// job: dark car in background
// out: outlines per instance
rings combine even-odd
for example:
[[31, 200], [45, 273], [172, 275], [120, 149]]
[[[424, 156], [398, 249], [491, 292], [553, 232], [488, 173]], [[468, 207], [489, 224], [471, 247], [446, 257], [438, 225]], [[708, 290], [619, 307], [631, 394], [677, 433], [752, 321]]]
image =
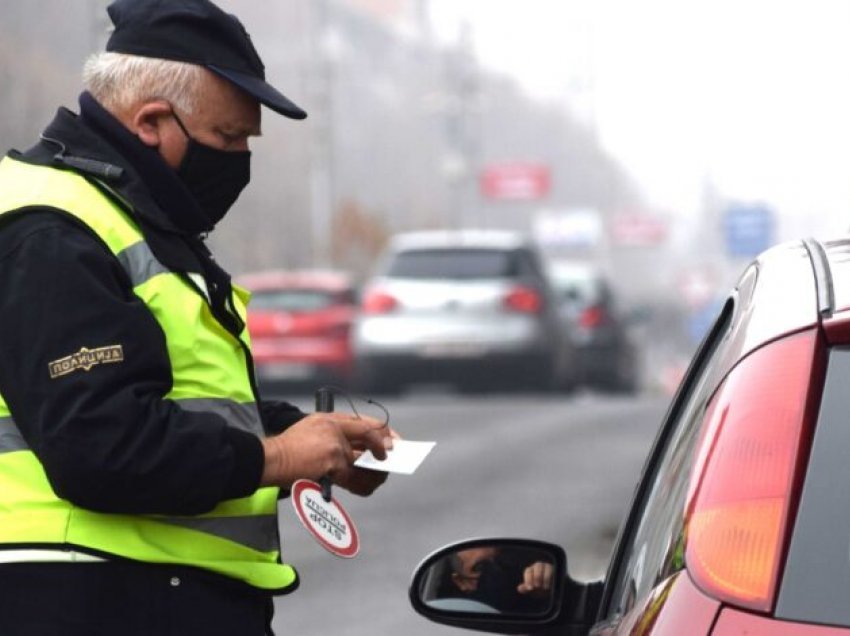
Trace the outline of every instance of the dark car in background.
[[[523, 539], [477, 539], [448, 546], [427, 557], [417, 569], [409, 591], [414, 608], [433, 621], [480, 631], [527, 634], [612, 636], [621, 634], [690, 635], [812, 636], [850, 634], [850, 560], [847, 546], [850, 529], [850, 425], [850, 238], [825, 244], [811, 240], [780, 245], [762, 254], [744, 272], [696, 354], [662, 422], [619, 534], [604, 581], [578, 582], [568, 577], [566, 555], [558, 545]], [[537, 571], [537, 602], [520, 604], [518, 573]], [[542, 508], [559, 525], [583, 511]], [[505, 564], [492, 563], [506, 554], [511, 557]], [[545, 467], [540, 468], [541, 483], [547, 483]]]
[[261, 387], [272, 387], [283, 384], [324, 383], [348, 386], [352, 380], [353, 358], [350, 343], [351, 328], [356, 310], [356, 290], [351, 278], [345, 273], [333, 271], [285, 271], [277, 270], [245, 274], [235, 281], [253, 293], [248, 308], [248, 328], [251, 338], [257, 381]]
[[492, 230], [459, 230], [402, 233], [393, 237], [373, 277], [365, 287], [353, 341], [359, 376], [370, 390], [398, 390], [411, 383], [445, 383], [465, 389], [496, 388], [569, 389], [575, 384], [578, 368], [573, 344], [560, 325], [557, 309], [536, 245], [520, 233]]
[[554, 260], [548, 263], [547, 269], [560, 312], [575, 344], [580, 362], [582, 383], [592, 387], [622, 392], [634, 392], [640, 385], [640, 367], [639, 352], [629, 329], [629, 321], [618, 302], [613, 288], [608, 278], [598, 266], [584, 262]]

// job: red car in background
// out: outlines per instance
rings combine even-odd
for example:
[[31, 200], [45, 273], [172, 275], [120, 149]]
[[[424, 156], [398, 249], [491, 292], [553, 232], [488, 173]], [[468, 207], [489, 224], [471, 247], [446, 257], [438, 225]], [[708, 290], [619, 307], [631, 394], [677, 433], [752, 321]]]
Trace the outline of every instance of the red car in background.
[[[565, 552], [559, 545], [526, 539], [477, 539], [446, 546], [425, 559], [415, 572], [409, 594], [414, 608], [432, 621], [479, 631], [555, 636], [676, 635], [827, 636], [850, 635], [850, 273], [850, 238], [826, 243], [810, 240], [780, 245], [764, 253], [747, 267], [693, 360], [662, 422], [624, 519], [605, 579], [587, 583], [569, 578]], [[550, 506], [541, 498], [541, 515], [551, 516], [556, 527], [585, 512]], [[537, 590], [534, 604], [517, 598], [533, 580]], [[540, 466], [540, 481], [550, 492], [559, 485], [547, 481], [546, 466]], [[478, 558], [474, 568], [467, 567], [471, 555], [498, 555]]]
[[333, 271], [285, 271], [274, 270], [243, 275], [235, 281], [252, 293], [248, 309], [248, 329], [251, 337], [257, 382], [262, 389], [282, 384], [330, 384], [349, 385], [352, 373], [352, 352], [349, 339], [350, 331], [356, 308], [356, 292], [351, 278], [345, 273]]

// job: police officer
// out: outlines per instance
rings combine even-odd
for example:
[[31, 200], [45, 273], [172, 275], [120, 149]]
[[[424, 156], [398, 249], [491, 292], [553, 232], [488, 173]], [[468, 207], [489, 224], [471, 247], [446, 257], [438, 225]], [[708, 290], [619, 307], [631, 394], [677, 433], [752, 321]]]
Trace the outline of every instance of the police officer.
[[297, 479], [330, 476], [336, 484], [360, 495], [370, 495], [386, 475], [353, 467], [354, 458], [366, 448], [382, 459], [394, 433], [375, 419], [345, 414], [303, 413], [291, 405], [258, 400], [245, 324], [246, 297], [208, 252], [202, 238], [224, 216], [250, 178], [249, 138], [261, 133], [260, 104], [294, 120], [307, 114], [265, 81], [263, 65], [242, 23], [207, 0], [116, 0], [107, 9], [115, 27], [105, 51], [86, 62], [79, 114], [61, 108], [32, 149], [11, 153], [0, 162], [0, 580], [0, 634], [17, 636], [256, 635], [271, 633], [271, 595], [293, 591], [299, 578], [281, 557], [276, 514], [278, 497]]

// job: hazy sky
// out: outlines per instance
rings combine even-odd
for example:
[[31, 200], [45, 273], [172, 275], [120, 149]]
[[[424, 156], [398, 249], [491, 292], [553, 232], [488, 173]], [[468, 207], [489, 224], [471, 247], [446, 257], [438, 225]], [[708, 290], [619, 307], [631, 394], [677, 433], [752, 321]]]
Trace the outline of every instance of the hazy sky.
[[691, 214], [699, 204], [703, 184], [709, 178], [727, 198], [766, 201], [781, 211], [785, 234], [830, 234], [850, 227], [850, 1], [841, 0], [432, 0], [432, 12], [443, 38], [456, 38], [459, 23], [468, 19], [481, 57], [489, 64], [517, 75], [535, 94], [562, 101], [596, 129], [603, 144], [637, 177], [653, 204], [677, 214]]

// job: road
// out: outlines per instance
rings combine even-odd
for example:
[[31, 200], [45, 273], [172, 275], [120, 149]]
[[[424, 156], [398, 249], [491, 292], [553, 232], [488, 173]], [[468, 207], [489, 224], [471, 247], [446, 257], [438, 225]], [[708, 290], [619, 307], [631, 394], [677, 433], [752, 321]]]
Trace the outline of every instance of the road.
[[[395, 475], [371, 498], [358, 498], [344, 491], [335, 492], [360, 531], [362, 550], [354, 560], [340, 559], [323, 550], [300, 525], [289, 500], [281, 502], [281, 527], [285, 558], [297, 567], [302, 581], [299, 590], [276, 601], [275, 631], [282, 635], [312, 636], [321, 634], [394, 636], [457, 635], [469, 632], [432, 624], [413, 612], [406, 597], [410, 577], [417, 563], [433, 550], [455, 540], [480, 536], [519, 536], [555, 542], [567, 549], [570, 574], [584, 580], [602, 577], [617, 528], [669, 399], [660, 397], [631, 398], [585, 393], [569, 396], [512, 395], [470, 397], [444, 393], [421, 392], [386, 401], [392, 424], [406, 439], [436, 441], [437, 446], [413, 476]], [[295, 395], [291, 400], [305, 410], [311, 410], [311, 398]], [[343, 410], [343, 401], [338, 398], [337, 408]]]

